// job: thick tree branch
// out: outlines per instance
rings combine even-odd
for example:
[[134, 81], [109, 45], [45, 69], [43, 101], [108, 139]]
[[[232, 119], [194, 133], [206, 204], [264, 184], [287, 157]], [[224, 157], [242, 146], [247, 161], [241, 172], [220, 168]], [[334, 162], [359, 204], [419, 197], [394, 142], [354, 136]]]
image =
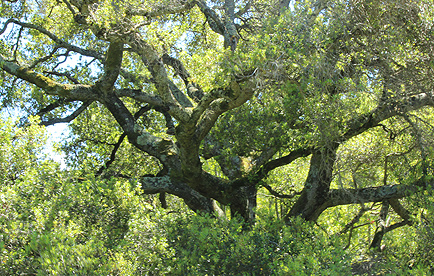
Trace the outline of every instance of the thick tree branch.
[[203, 196], [183, 182], [174, 182], [170, 177], [166, 176], [160, 177], [144, 177], [139, 180], [141, 187], [142, 191], [146, 194], [165, 193], [169, 193], [183, 198], [185, 202], [190, 208], [196, 212], [202, 212], [212, 214], [214, 211], [212, 200], [208, 198]]
[[390, 205], [393, 209], [404, 221], [408, 221], [408, 224], [411, 225], [413, 224], [413, 221], [412, 221], [410, 212], [402, 206], [398, 199], [395, 199], [393, 198], [389, 200]]
[[98, 81], [96, 85], [106, 93], [111, 91], [119, 75], [121, 67], [123, 52], [123, 42], [111, 42], [107, 51], [106, 58], [104, 65], [104, 73]]
[[429, 186], [434, 184], [434, 179], [432, 179], [423, 177], [408, 185], [388, 185], [375, 187], [356, 189], [332, 189], [329, 193], [327, 202], [324, 202], [323, 209], [336, 206], [352, 204], [372, 202], [379, 202], [385, 200], [398, 199], [412, 195], [421, 190], [425, 190]]
[[237, 30], [235, 23], [235, 4], [234, 0], [225, 0], [224, 5], [225, 9], [224, 22], [225, 29], [224, 36], [224, 46], [229, 48], [232, 50], [230, 51], [235, 51], [238, 41], [240, 37]]
[[90, 100], [97, 100], [96, 95], [93, 91], [93, 87], [89, 85], [80, 85], [64, 84], [56, 82], [51, 79], [22, 66], [20, 66], [12, 62], [6, 61], [0, 54], [0, 68], [12, 75], [35, 85], [44, 90], [48, 95], [64, 97], [73, 100], [87, 101]]
[[167, 82], [169, 83], [169, 87], [172, 93], [172, 94], [180, 105], [184, 108], [191, 107], [193, 107], [193, 105], [183, 92], [170, 80]]
[[205, 1], [196, 1], [197, 6], [198, 6], [207, 19], [209, 25], [212, 30], [217, 33], [221, 35], [224, 35], [224, 25], [221, 20], [217, 13], [207, 6]]
[[144, 128], [138, 125], [134, 117], [119, 98], [114, 94], [109, 93], [102, 99], [100, 99], [114, 117], [128, 137], [130, 142], [139, 149], [159, 159], [162, 164], [170, 168], [175, 172], [180, 167], [177, 148], [172, 140], [167, 139], [155, 136], [144, 130]]
[[[220, 115], [226, 111], [231, 110], [240, 106], [246, 102], [252, 97], [255, 90], [255, 85], [254, 81], [250, 80], [240, 84], [235, 81], [231, 82], [229, 89], [225, 90], [224, 97], [213, 101], [206, 109], [206, 103], [205, 97], [197, 107], [193, 111], [192, 118], [193, 123], [198, 119], [196, 131], [196, 137], [201, 141], [207, 135], [209, 131], [214, 125]], [[204, 102], [202, 106], [202, 101]]]
[[379, 123], [383, 121], [392, 117], [412, 111], [420, 109], [426, 106], [434, 107], [434, 101], [432, 93], [421, 93], [416, 95], [410, 96], [406, 98], [400, 99], [391, 99], [387, 101], [382, 103], [376, 108], [373, 111], [350, 120], [343, 125], [349, 126], [348, 131], [342, 136], [342, 140], [345, 141], [352, 137], [358, 135], [371, 128], [379, 125]]
[[178, 14], [183, 13], [192, 9], [195, 4], [195, 0], [182, 1], [184, 0], [173, 0], [169, 3], [157, 5], [153, 7], [149, 10], [144, 9], [140, 7], [136, 9], [135, 7], [131, 7], [126, 11], [127, 15], [138, 16], [142, 16], [148, 18], [153, 18], [173, 14]]
[[137, 54], [139, 54], [151, 73], [158, 93], [165, 105], [169, 106], [169, 113], [175, 118], [180, 121], [187, 122], [190, 118], [189, 114], [178, 102], [173, 95], [170, 89], [170, 81], [167, 75], [166, 69], [164, 68], [164, 64], [155, 49], [145, 41], [137, 34], [133, 35], [133, 34], [127, 38], [127, 42], [133, 49]]

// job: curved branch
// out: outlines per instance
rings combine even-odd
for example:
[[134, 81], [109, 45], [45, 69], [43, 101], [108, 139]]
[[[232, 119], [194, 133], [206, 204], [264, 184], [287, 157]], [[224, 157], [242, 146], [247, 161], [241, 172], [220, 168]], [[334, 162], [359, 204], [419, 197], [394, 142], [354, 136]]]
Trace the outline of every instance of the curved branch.
[[342, 137], [342, 141], [345, 141], [352, 137], [356, 136], [373, 127], [377, 126], [383, 121], [392, 117], [412, 111], [420, 109], [426, 106], [434, 107], [434, 100], [431, 93], [422, 93], [404, 98], [391, 100], [382, 103], [376, 108], [370, 112], [348, 121], [344, 124], [349, 126], [348, 130]]
[[311, 148], [302, 148], [295, 150], [283, 157], [276, 159], [270, 161], [264, 164], [259, 170], [252, 174], [250, 174], [242, 178], [236, 180], [231, 183], [231, 186], [234, 187], [249, 186], [254, 185], [263, 179], [267, 176], [269, 172], [281, 166], [287, 165], [299, 158], [308, 156], [313, 153]]
[[47, 36], [57, 44], [57, 47], [62, 48], [68, 49], [70, 51], [78, 53], [84, 56], [94, 57], [95, 58], [101, 60], [103, 59], [103, 56], [96, 51], [92, 50], [83, 49], [79, 47], [73, 45], [62, 40], [55, 35], [44, 28], [41, 27], [34, 24], [29, 23], [21, 22], [15, 19], [10, 19], [5, 22], [3, 29], [0, 32], [0, 34], [2, 34], [10, 23], [13, 23], [22, 27], [35, 30]]
[[235, 109], [251, 99], [254, 93], [255, 83], [252, 81], [246, 81], [241, 84], [235, 81], [232, 81], [227, 89], [221, 91], [224, 93], [219, 95], [225, 97], [214, 100], [207, 109], [207, 101], [209, 101], [206, 96], [202, 99], [201, 103], [194, 109], [191, 117], [193, 122], [197, 122], [197, 127], [195, 132], [197, 139], [202, 140], [206, 136], [221, 114], [229, 110]]
[[143, 193], [148, 194], [165, 193], [169, 193], [183, 198], [185, 202], [193, 211], [198, 212], [202, 212], [212, 214], [214, 211], [212, 200], [202, 195], [190, 187], [186, 184], [182, 182], [173, 182], [167, 175], [162, 177], [142, 177], [139, 181]]
[[132, 48], [142, 59], [145, 64], [153, 77], [154, 83], [156, 88], [159, 95], [163, 101], [169, 108], [169, 112], [171, 116], [180, 121], [187, 122], [190, 118], [189, 114], [180, 104], [176, 99], [172, 93], [170, 89], [170, 81], [167, 75], [167, 73], [162, 60], [155, 49], [144, 40], [137, 34], [132, 34], [127, 37], [126, 41]]
[[294, 193], [289, 195], [283, 194], [281, 194], [273, 190], [272, 187], [267, 184], [263, 183], [261, 185], [269, 191], [271, 195], [272, 195], [279, 198], [283, 198], [290, 199], [295, 197], [296, 196], [301, 194], [302, 192], [303, 191], [298, 192], [294, 192]]
[[12, 75], [35, 85], [44, 90], [48, 95], [64, 97], [69, 99], [82, 101], [95, 100], [97, 99], [96, 95], [93, 90], [93, 87], [89, 85], [80, 85], [64, 84], [56, 82], [49, 78], [42, 75], [31, 70], [26, 67], [20, 66], [15, 63], [7, 61], [0, 55], [0, 68]]
[[57, 118], [47, 121], [41, 121], [41, 123], [39, 124], [46, 126], [53, 125], [59, 123], [68, 123], [75, 119], [78, 116], [92, 103], [92, 101], [89, 101], [85, 102], [76, 110], [70, 115], [64, 118]]

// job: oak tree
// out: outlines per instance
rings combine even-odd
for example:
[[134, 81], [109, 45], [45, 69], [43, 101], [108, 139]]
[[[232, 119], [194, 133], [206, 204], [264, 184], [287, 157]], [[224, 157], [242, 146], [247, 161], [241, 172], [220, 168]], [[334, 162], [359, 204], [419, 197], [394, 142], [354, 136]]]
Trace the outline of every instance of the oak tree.
[[[171, 194], [183, 199], [191, 210], [220, 216], [222, 206], [229, 206], [231, 213], [251, 222], [255, 216], [258, 189], [265, 188], [273, 195], [288, 202], [290, 208], [282, 215], [285, 220], [298, 216], [315, 221], [326, 209], [341, 205], [359, 204], [362, 208], [352, 224], [367, 210], [366, 203], [382, 202], [380, 217], [383, 221], [391, 207], [402, 219], [395, 225], [384, 225], [377, 237], [399, 226], [411, 223], [411, 216], [400, 200], [428, 189], [432, 185], [433, 135], [433, 76], [434, 54], [433, 6], [431, 1], [327, 0], [308, 1], [270, 0], [176, 0], [172, 1], [70, 0], [22, 0], [1, 3], [0, 56], [2, 106], [23, 116], [38, 115], [42, 125], [70, 123], [70, 138], [65, 140], [68, 166], [77, 168], [84, 164], [100, 177], [126, 177], [138, 182], [144, 194], [160, 194], [161, 203], [166, 206], [165, 195]], [[306, 174], [290, 186], [284, 169], [305, 159]], [[280, 171], [279, 182], [270, 176]]]

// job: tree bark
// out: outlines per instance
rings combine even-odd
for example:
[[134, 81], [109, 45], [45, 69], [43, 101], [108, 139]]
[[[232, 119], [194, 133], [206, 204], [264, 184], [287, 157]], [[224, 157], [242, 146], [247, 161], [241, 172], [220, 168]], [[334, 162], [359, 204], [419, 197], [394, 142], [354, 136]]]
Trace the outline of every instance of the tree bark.
[[292, 217], [299, 216], [309, 221], [315, 221], [321, 213], [321, 206], [327, 201], [332, 179], [333, 166], [336, 158], [336, 152], [338, 145], [334, 145], [321, 151], [315, 151], [312, 155], [310, 165], [310, 169], [302, 193], [290, 211], [285, 217], [285, 221]]

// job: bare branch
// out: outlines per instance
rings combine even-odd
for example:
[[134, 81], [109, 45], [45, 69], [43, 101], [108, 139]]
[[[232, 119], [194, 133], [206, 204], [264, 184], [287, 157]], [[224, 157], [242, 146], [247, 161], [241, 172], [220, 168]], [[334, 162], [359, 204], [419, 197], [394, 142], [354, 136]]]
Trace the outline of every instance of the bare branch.
[[87, 101], [89, 102], [84, 102], [81, 106], [70, 115], [64, 118], [58, 118], [46, 121], [41, 121], [41, 123], [39, 124], [46, 126], [53, 125], [59, 123], [68, 123], [75, 119], [78, 116], [93, 102], [91, 101]]
[[[146, 194], [164, 193], [168, 193], [179, 196], [184, 199], [185, 203], [193, 210], [197, 212], [213, 213], [214, 209], [213, 207], [212, 200], [203, 196], [183, 182], [175, 182], [167, 176], [163, 176], [161, 177], [143, 177], [138, 181], [141, 185], [142, 191]], [[202, 208], [207, 205], [207, 210]]]
[[[124, 131], [118, 139], [118, 140], [114, 145], [113, 143], [114, 148], [113, 148], [108, 161], [102, 166], [100, 168], [95, 174], [97, 176], [101, 175], [114, 161], [116, 157], [116, 154], [122, 143], [127, 135]], [[134, 114], [134, 118], [137, 120], [139, 118], [146, 112], [150, 110], [152, 108], [148, 105], [141, 108]]]
[[303, 192], [294, 192], [294, 193], [289, 195], [283, 194], [281, 194], [273, 190], [272, 187], [267, 184], [263, 183], [261, 183], [261, 187], [262, 186], [267, 189], [270, 193], [271, 194], [276, 197], [280, 198], [284, 198], [288, 199], [293, 198], [296, 196], [301, 194]]
[[69, 74], [64, 72], [63, 73], [59, 72], [49, 71], [44, 71], [43, 73], [57, 76], [61, 76], [65, 77], [73, 83], [76, 84], [80, 84], [80, 82]]

